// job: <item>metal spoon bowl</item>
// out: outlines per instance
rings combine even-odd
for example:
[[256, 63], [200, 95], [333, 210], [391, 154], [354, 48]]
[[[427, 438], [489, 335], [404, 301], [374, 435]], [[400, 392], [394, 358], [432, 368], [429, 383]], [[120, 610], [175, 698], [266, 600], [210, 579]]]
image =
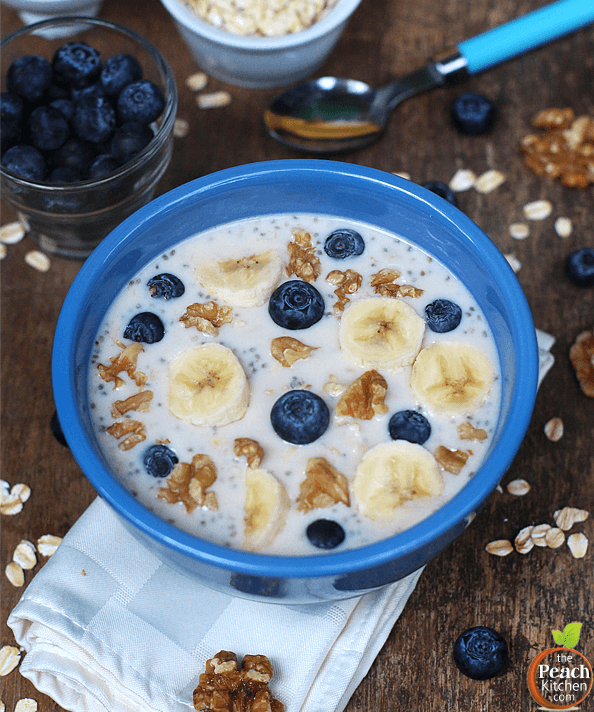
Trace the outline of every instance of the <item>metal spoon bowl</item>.
[[390, 113], [402, 101], [416, 94], [481, 71], [577, 29], [594, 22], [594, 3], [590, 0], [560, 0], [461, 43], [454, 50], [447, 52], [410, 74], [375, 90], [361, 81], [326, 76], [294, 86], [273, 99], [263, 115], [265, 129], [276, 140], [295, 149], [319, 153], [327, 153], [353, 150], [365, 146], [380, 137], [387, 124]]

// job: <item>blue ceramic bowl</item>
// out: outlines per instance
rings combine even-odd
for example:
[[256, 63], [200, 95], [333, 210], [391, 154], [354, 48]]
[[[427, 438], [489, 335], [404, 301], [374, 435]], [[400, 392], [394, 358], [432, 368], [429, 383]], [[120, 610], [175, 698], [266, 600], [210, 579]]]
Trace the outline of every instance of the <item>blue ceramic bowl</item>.
[[[84, 263], [67, 296], [57, 326], [53, 354], [53, 382], [57, 413], [67, 440], [80, 467], [101, 496], [118, 513], [129, 530], [159, 557], [219, 591], [271, 602], [304, 603], [345, 598], [394, 582], [423, 566], [445, 548], [462, 532], [503, 476], [519, 448], [531, 416], [537, 388], [538, 354], [532, 318], [520, 285], [501, 252], [475, 224], [449, 203], [415, 184], [377, 170], [334, 161], [297, 159], [259, 163], [227, 169], [198, 179], [169, 192], [140, 209], [112, 231]], [[213, 544], [183, 532], [155, 516], [129, 494], [110, 473], [91, 426], [87, 393], [87, 375], [95, 334], [112, 299], [143, 265], [175, 244], [200, 231], [245, 217], [286, 212], [310, 212], [363, 221], [404, 235], [445, 264], [467, 285], [485, 314], [497, 342], [502, 372], [502, 407], [492, 446], [484, 464], [457, 496], [425, 520], [406, 531], [372, 545], [349, 551], [306, 557], [280, 557], [234, 550]]]

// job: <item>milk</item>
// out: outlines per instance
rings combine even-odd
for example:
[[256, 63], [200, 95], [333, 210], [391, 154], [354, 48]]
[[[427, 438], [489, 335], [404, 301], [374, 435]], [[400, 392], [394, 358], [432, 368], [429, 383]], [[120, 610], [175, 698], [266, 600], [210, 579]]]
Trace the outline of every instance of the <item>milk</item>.
[[[442, 264], [401, 237], [356, 221], [307, 214], [270, 216], [231, 223], [188, 238], [145, 266], [116, 297], [98, 332], [89, 375], [89, 397], [92, 419], [100, 446], [115, 476], [127, 490], [155, 514], [185, 531], [218, 544], [234, 548], [243, 548], [246, 459], [233, 455], [235, 438], [251, 438], [260, 444], [265, 452], [261, 465], [283, 482], [292, 503], [281, 532], [261, 553], [296, 556], [324, 553], [309, 542], [305, 534], [308, 523], [320, 518], [338, 520], [347, 535], [337, 551], [364, 546], [408, 528], [433, 513], [463, 488], [479, 467], [490, 446], [500, 407], [500, 371], [496, 347], [484, 315], [467, 289]], [[426, 328], [423, 346], [443, 340], [467, 342], [483, 351], [491, 361], [497, 377], [487, 399], [471, 416], [439, 416], [423, 411], [409, 387], [410, 367], [400, 372], [378, 369], [388, 383], [386, 402], [390, 411], [369, 421], [334, 415], [333, 409], [338, 399], [327, 386], [330, 381], [347, 386], [368, 369], [352, 364], [340, 351], [338, 336], [340, 320], [333, 312], [334, 287], [324, 280], [329, 271], [351, 269], [363, 275], [362, 287], [350, 300], [374, 296], [369, 277], [388, 266], [401, 272], [402, 282], [425, 290], [420, 297], [403, 298], [423, 317], [425, 306], [439, 297], [451, 300], [462, 308], [463, 318], [457, 329], [440, 335]], [[404, 409], [420, 410], [429, 420], [433, 431], [423, 446], [433, 453], [438, 446], [472, 452], [459, 475], [443, 471], [444, 489], [440, 496], [411, 500], [396, 509], [391, 519], [379, 522], [360, 515], [352, 495], [350, 508], [342, 504], [306, 512], [297, 511], [296, 503], [308, 458], [323, 457], [352, 482], [361, 456], [376, 444], [389, 441], [388, 424], [391, 414]], [[193, 265], [199, 260], [226, 259], [260, 253], [274, 247], [288, 264], [287, 247], [295, 228], [310, 232], [322, 269], [315, 285], [327, 304], [324, 316], [307, 330], [287, 331], [273, 323], [267, 307], [233, 308], [233, 321], [221, 327], [217, 336], [208, 336], [179, 322], [188, 305], [212, 299], [196, 280]], [[168, 364], [182, 351], [215, 340], [232, 350], [242, 364], [250, 385], [250, 402], [246, 415], [239, 421], [218, 427], [193, 426], [174, 417], [168, 409]], [[147, 375], [146, 388], [154, 393], [148, 412], [129, 412], [124, 417], [143, 422], [147, 439], [125, 452], [105, 429], [115, 422], [111, 414], [112, 403], [138, 393], [139, 387], [123, 372], [123, 385], [117, 389], [102, 380], [98, 368], [120, 353], [124, 330], [130, 319], [142, 310], [157, 313], [165, 327], [165, 337], [155, 344], [144, 344], [136, 368]], [[156, 495], [166, 482], [147, 473], [142, 462], [146, 448], [157, 442], [166, 442], [181, 461], [189, 463], [197, 452], [209, 455], [217, 467], [217, 479], [211, 488], [218, 501], [218, 511], [199, 508], [188, 514], [183, 503], [170, 504]], [[308, 445], [292, 445], [281, 440], [270, 424], [270, 410], [278, 398], [289, 389], [309, 389], [324, 399], [331, 412], [330, 426], [319, 439]], [[323, 250], [324, 240], [333, 230], [344, 227], [355, 229], [363, 236], [366, 246], [362, 255], [344, 260], [331, 259]], [[310, 356], [286, 368], [271, 356], [270, 342], [278, 336], [291, 336], [314, 348]], [[186, 290], [182, 297], [168, 300], [153, 298], [146, 284], [151, 277], [167, 271], [182, 279]], [[461, 440], [458, 427], [466, 419], [489, 434], [485, 441]], [[281, 281], [296, 278], [283, 273]]]

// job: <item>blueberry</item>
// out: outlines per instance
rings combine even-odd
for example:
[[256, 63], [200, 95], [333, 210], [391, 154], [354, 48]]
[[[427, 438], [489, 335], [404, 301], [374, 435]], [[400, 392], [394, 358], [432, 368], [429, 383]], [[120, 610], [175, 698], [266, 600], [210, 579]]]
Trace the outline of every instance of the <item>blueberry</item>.
[[120, 121], [124, 123], [131, 121], [136, 121], [148, 125], [159, 117], [163, 110], [165, 105], [165, 99], [163, 93], [155, 84], [148, 80], [139, 80], [127, 85], [120, 93], [117, 100], [117, 108]]
[[182, 281], [174, 275], [169, 273], [162, 273], [150, 278], [147, 284], [153, 298], [161, 298], [165, 299], [181, 297], [185, 291], [185, 287]]
[[76, 104], [72, 119], [72, 123], [75, 133], [80, 139], [97, 144], [104, 142], [111, 138], [116, 127], [116, 116], [115, 111], [109, 102], [105, 97], [92, 95], [84, 98]]
[[328, 407], [320, 397], [310, 391], [300, 390], [293, 390], [285, 393], [276, 401], [271, 411], [271, 424], [277, 435], [287, 442], [295, 444], [308, 444], [320, 438], [328, 427], [330, 417]]
[[324, 245], [324, 249], [328, 256], [335, 259], [344, 259], [362, 254], [365, 248], [365, 243], [361, 235], [353, 229], [339, 229], [332, 232], [325, 241]]
[[57, 166], [52, 170], [47, 178], [47, 181], [54, 184], [62, 184], [75, 183], [79, 181], [81, 176], [77, 171], [70, 167], [66, 166]]
[[135, 58], [128, 54], [119, 54], [108, 59], [105, 63], [101, 72], [100, 81], [104, 91], [108, 95], [116, 95], [120, 93], [125, 86], [142, 78], [143, 72], [141, 66]]
[[496, 117], [496, 111], [492, 102], [485, 96], [470, 92], [466, 92], [455, 98], [451, 105], [451, 116], [454, 126], [462, 133], [468, 135], [477, 135], [487, 133], [492, 127]]
[[111, 153], [121, 165], [126, 163], [139, 153], [149, 144], [153, 137], [153, 131], [147, 126], [138, 122], [132, 121], [124, 124], [116, 130], [111, 142]]
[[425, 443], [428, 439], [431, 433], [431, 427], [429, 422], [425, 416], [418, 412], [413, 410], [404, 410], [394, 413], [391, 417], [388, 424], [388, 429], [390, 436], [393, 440], [405, 440], [412, 443], [421, 444]]
[[35, 103], [43, 97], [49, 88], [52, 76], [52, 67], [46, 58], [36, 55], [23, 55], [15, 60], [9, 67], [6, 78], [6, 84], [8, 92], [16, 94], [29, 103]]
[[95, 157], [91, 144], [83, 141], [75, 137], [71, 137], [58, 149], [53, 154], [52, 159], [55, 166], [67, 167], [74, 170], [82, 176], [86, 174], [91, 164]]
[[149, 447], [145, 452], [143, 458], [143, 463], [147, 472], [154, 477], [164, 478], [168, 476], [175, 465], [180, 461], [172, 450], [163, 444], [157, 444]]
[[319, 321], [323, 315], [325, 307], [323, 298], [317, 289], [309, 283], [299, 280], [290, 280], [280, 285], [272, 294], [269, 301], [268, 310], [272, 319], [277, 325], [290, 330], [306, 329]]
[[70, 133], [68, 122], [60, 111], [52, 106], [47, 105], [38, 107], [32, 111], [29, 117], [28, 124], [29, 133], [32, 144], [41, 151], [52, 151], [57, 149], [64, 144]]
[[21, 121], [24, 106], [23, 101], [17, 94], [6, 92], [2, 92], [0, 95], [0, 118], [3, 120], [7, 120], [17, 123]]
[[42, 153], [32, 146], [20, 144], [17, 144], [6, 151], [2, 157], [2, 165], [5, 169], [21, 178], [32, 181], [44, 180], [47, 170], [46, 163]]
[[425, 307], [425, 313], [428, 327], [433, 331], [437, 333], [445, 333], [454, 330], [460, 323], [462, 316], [462, 311], [459, 305], [447, 299], [437, 299]]
[[86, 175], [87, 179], [100, 179], [110, 174], [119, 168], [119, 162], [110, 154], [99, 154], [91, 164]]
[[7, 118], [8, 119], [2, 118], [0, 121], [0, 152], [3, 153], [8, 149], [16, 145], [20, 142], [22, 133], [21, 130], [20, 123]]
[[85, 42], [77, 41], [67, 43], [56, 50], [52, 60], [52, 65], [55, 81], [59, 84], [75, 89], [81, 89], [89, 86], [98, 80], [102, 69], [102, 63], [99, 52]]
[[56, 411], [54, 411], [51, 418], [50, 423], [50, 427], [52, 434], [57, 441], [64, 447], [69, 447], [64, 435], [63, 431]]
[[506, 641], [493, 629], [483, 626], [477, 626], [468, 629], [459, 636], [455, 643], [453, 653], [455, 663], [461, 672], [472, 679], [483, 680], [492, 678], [503, 670], [509, 659], [508, 647]]
[[594, 286], [594, 248], [588, 247], [583, 247], [570, 253], [566, 261], [566, 275], [575, 284], [583, 287]]
[[68, 121], [72, 118], [74, 111], [74, 102], [67, 98], [58, 98], [49, 103], [50, 105], [60, 111], [66, 120]]
[[101, 97], [106, 98], [106, 95], [100, 83], [97, 82], [89, 86], [79, 89], [75, 89], [71, 90], [70, 98], [75, 104], [87, 98], [94, 97]]
[[142, 312], [135, 315], [130, 321], [124, 331], [124, 338], [131, 339], [134, 341], [150, 344], [160, 341], [164, 335], [164, 325], [158, 316], [151, 312]]
[[453, 191], [444, 183], [440, 181], [427, 181], [422, 184], [422, 187], [432, 192], [442, 198], [456, 207], [458, 206], [457, 199]]
[[344, 541], [345, 537], [345, 532], [342, 526], [336, 521], [325, 519], [318, 519], [309, 524], [306, 530], [307, 537], [312, 544], [318, 548], [323, 549], [334, 549]]

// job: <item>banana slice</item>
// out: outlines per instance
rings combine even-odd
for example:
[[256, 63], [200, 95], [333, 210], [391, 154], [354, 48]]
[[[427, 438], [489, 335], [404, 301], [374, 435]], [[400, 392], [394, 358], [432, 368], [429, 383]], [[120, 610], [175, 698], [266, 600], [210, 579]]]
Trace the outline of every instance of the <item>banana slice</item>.
[[197, 426], [220, 426], [242, 419], [248, 407], [250, 395], [248, 380], [238, 359], [230, 349], [218, 343], [209, 343], [188, 349], [175, 358], [169, 365], [169, 409], [175, 417]]
[[266, 470], [247, 468], [246, 473], [246, 486], [244, 542], [245, 548], [252, 550], [257, 550], [271, 543], [282, 528], [286, 520], [285, 514], [291, 504], [285, 488], [279, 480]]
[[411, 386], [418, 399], [428, 408], [436, 412], [453, 415], [470, 414], [484, 401], [492, 386], [494, 378], [494, 370], [488, 357], [480, 350], [467, 344], [448, 342], [433, 343], [421, 351], [414, 362], [411, 375]]
[[373, 297], [359, 299], [346, 308], [342, 317], [339, 332], [339, 339], [341, 348], [347, 357], [356, 364], [366, 367], [381, 367], [398, 370], [411, 364], [420, 350], [425, 328], [425, 322], [410, 305], [400, 299], [388, 297]]
[[238, 307], [249, 307], [260, 306], [264, 304], [280, 280], [283, 263], [276, 250], [271, 249], [262, 253], [248, 256], [234, 257], [229, 259], [195, 263], [195, 272], [197, 280], [211, 295], [230, 305]]
[[407, 501], [427, 496], [437, 496], [442, 492], [443, 482], [438, 463], [430, 452], [421, 446], [404, 440], [400, 440], [381, 444], [370, 449], [363, 457], [358, 465], [352, 487], [359, 511], [365, 516], [375, 520], [387, 519], [394, 515], [395, 509]]

